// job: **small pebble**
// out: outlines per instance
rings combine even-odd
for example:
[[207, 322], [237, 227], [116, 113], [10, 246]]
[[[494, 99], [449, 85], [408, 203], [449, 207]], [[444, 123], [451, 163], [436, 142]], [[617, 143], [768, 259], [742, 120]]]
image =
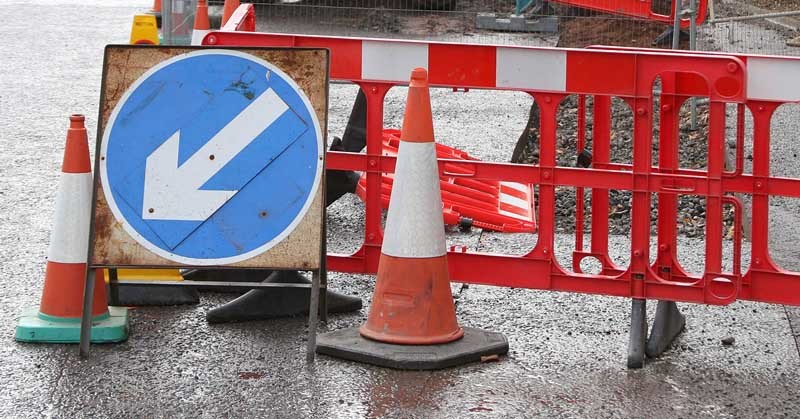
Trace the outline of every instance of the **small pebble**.
[[735, 338], [731, 336], [730, 336], [722, 339], [721, 338], [721, 343], [725, 346], [730, 346], [734, 344], [735, 342]]

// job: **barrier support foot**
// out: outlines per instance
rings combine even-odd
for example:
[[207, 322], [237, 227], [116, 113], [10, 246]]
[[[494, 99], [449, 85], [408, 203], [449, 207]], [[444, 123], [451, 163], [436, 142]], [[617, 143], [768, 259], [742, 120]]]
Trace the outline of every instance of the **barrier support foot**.
[[657, 357], [667, 350], [674, 340], [683, 330], [685, 326], [685, 316], [681, 314], [675, 302], [669, 301], [659, 301], [657, 307], [655, 319], [646, 345], [646, 356], [652, 358]]
[[[217, 323], [262, 320], [281, 317], [287, 317], [307, 314], [309, 309], [310, 288], [271, 288], [267, 289], [254, 289], [226, 304], [212, 309], [207, 313], [206, 318], [209, 323]], [[327, 302], [328, 312], [337, 313], [356, 311], [362, 308], [362, 302], [360, 298], [348, 296], [327, 290]], [[303, 283], [310, 284], [309, 280], [296, 271], [275, 271], [262, 282], [275, 283]]]
[[628, 349], [627, 367], [631, 369], [638, 369], [644, 367], [645, 353], [645, 347], [647, 331], [646, 300], [640, 299], [632, 299], [631, 320], [630, 337]]

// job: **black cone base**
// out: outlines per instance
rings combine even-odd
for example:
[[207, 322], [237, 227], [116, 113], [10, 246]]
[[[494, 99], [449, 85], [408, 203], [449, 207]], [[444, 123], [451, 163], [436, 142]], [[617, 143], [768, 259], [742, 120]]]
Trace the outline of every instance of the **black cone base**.
[[[262, 320], [281, 317], [287, 317], [308, 314], [311, 288], [270, 288], [268, 289], [254, 289], [226, 304], [211, 310], [207, 313], [206, 318], [209, 323], [217, 323]], [[347, 296], [328, 290], [327, 295], [328, 312], [335, 313], [357, 311], [363, 306], [360, 298]], [[275, 271], [262, 282], [272, 283], [311, 283], [297, 271]]]
[[464, 327], [464, 336], [459, 340], [445, 344], [431, 345], [398, 345], [379, 342], [363, 338], [359, 333], [358, 328], [348, 328], [320, 335], [317, 339], [317, 353], [354, 361], [390, 368], [413, 370], [426, 370], [441, 369], [478, 361], [484, 356], [493, 355], [502, 355], [508, 353], [508, 341], [503, 334], [468, 327]]
[[657, 307], [655, 319], [646, 346], [646, 355], [651, 358], [657, 357], [667, 350], [675, 339], [683, 330], [685, 326], [685, 316], [681, 314], [675, 302], [669, 301], [659, 301]]
[[[117, 300], [111, 302], [112, 304], [122, 306], [167, 306], [172, 305], [195, 304], [199, 303], [199, 294], [197, 290], [187, 287], [171, 287], [140, 285], [133, 286], [118, 284]], [[112, 296], [110, 288], [107, 284], [107, 295]]]

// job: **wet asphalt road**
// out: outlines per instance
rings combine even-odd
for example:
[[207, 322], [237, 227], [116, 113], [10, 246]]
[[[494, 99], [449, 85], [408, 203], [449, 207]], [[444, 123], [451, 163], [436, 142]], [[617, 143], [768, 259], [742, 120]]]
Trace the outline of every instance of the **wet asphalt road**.
[[[461, 324], [505, 333], [511, 343], [509, 356], [496, 363], [478, 364], [436, 372], [399, 372], [321, 357], [312, 365], [305, 364], [305, 318], [232, 325], [207, 325], [204, 312], [231, 297], [206, 294], [198, 306], [133, 309], [130, 341], [118, 345], [94, 346], [90, 360], [79, 360], [76, 345], [23, 345], [13, 341], [14, 325], [23, 308], [38, 305], [67, 116], [71, 113], [86, 113], [90, 138], [94, 138], [103, 45], [126, 41], [131, 13], [149, 5], [150, 1], [0, 1], [1, 33], [0, 113], [3, 123], [0, 176], [0, 237], [4, 286], [0, 294], [0, 417], [421, 417], [797, 417], [800, 411], [800, 359], [783, 306], [739, 302], [727, 307], [683, 305], [688, 327], [670, 352], [638, 372], [625, 369], [630, 302], [623, 299], [476, 286], [458, 293], [457, 310]], [[434, 91], [437, 129], [441, 140], [485, 159], [505, 160], [528, 114], [525, 95], [510, 95], [488, 107], [486, 93], [476, 92], [463, 96]], [[352, 197], [335, 204], [329, 217], [330, 246], [340, 251], [356, 247], [363, 206]], [[520, 252], [532, 246], [536, 236], [473, 233], [450, 233], [448, 241], [475, 249]], [[355, 91], [347, 85], [331, 88], [331, 133], [340, 134]], [[331, 274], [332, 287], [369, 301], [374, 280], [366, 276]], [[682, 262], [691, 269], [702, 269], [701, 240], [681, 240]], [[359, 325], [365, 320], [368, 304], [360, 313], [333, 316], [326, 329]], [[618, 259], [629, 252], [622, 238], [612, 239], [612, 251]], [[556, 252], [565, 255], [573, 239], [559, 235]], [[475, 142], [463, 132], [482, 132], [485, 142]], [[399, 110], [387, 114], [387, 125], [397, 125]], [[401, 89], [388, 99], [390, 104], [403, 102]], [[737, 340], [733, 346], [722, 346], [720, 339], [731, 336]]]

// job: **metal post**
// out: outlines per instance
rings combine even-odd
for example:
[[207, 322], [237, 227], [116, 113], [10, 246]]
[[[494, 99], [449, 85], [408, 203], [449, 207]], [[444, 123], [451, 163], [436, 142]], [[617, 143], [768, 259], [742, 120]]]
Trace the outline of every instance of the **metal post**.
[[680, 33], [680, 26], [681, 6], [682, 0], [674, 0], [674, 21], [673, 28], [672, 49], [675, 50], [679, 49]]
[[93, 299], [95, 282], [95, 269], [88, 267], [86, 275], [86, 279], [84, 288], [83, 307], [81, 322], [80, 336], [79, 353], [81, 357], [87, 357], [89, 353], [91, 339]]
[[172, 0], [163, 0], [162, 3], [162, 17], [161, 21], [162, 39], [162, 44], [167, 45], [173, 45], [172, 32]]
[[322, 269], [322, 268], [313, 271], [312, 278], [312, 284], [310, 296], [309, 318], [307, 342], [307, 355], [306, 359], [309, 363], [314, 361], [316, 349], [316, 337], [318, 325], [319, 313], [320, 281]]

